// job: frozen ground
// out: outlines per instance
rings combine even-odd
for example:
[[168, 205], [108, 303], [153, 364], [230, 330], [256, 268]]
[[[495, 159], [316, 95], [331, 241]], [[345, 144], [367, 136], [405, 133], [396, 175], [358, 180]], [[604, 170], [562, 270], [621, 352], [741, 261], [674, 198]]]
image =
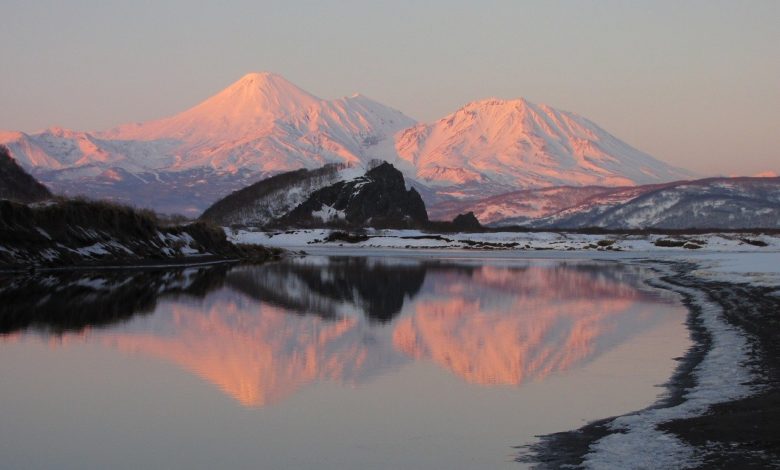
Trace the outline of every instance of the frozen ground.
[[[540, 232], [532, 233], [504, 232], [440, 234], [428, 233], [417, 230], [371, 230], [367, 232], [368, 239], [357, 243], [329, 242], [323, 241], [331, 231], [327, 229], [312, 229], [271, 232], [258, 232], [242, 230], [228, 232], [229, 239], [237, 242], [260, 244], [291, 249], [306, 249], [315, 246], [327, 246], [332, 247], [343, 245], [358, 248], [458, 249], [554, 250], [565, 251], [581, 250], [645, 252], [649, 251], [689, 253], [693, 251], [741, 252], [757, 252], [780, 251], [780, 237], [776, 235], [759, 235], [732, 233], [725, 234], [717, 233], [679, 236], [657, 235], [617, 235], [613, 234], [591, 235], [567, 233]], [[675, 242], [683, 246], [656, 246], [658, 240]]]

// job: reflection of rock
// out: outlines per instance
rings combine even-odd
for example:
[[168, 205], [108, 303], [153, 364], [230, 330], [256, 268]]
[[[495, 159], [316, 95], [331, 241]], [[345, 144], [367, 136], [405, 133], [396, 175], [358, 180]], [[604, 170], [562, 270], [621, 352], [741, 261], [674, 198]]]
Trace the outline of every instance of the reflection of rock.
[[230, 286], [255, 298], [301, 313], [312, 313], [327, 317], [336, 317], [342, 305], [351, 305], [370, 319], [385, 322], [395, 317], [402, 310], [404, 299], [413, 298], [419, 291], [426, 276], [426, 265], [418, 263], [396, 265], [361, 257], [335, 257], [324, 259], [324, 263], [316, 263], [306, 259], [297, 260], [284, 264], [270, 264], [259, 268], [235, 269], [228, 274], [227, 282]]
[[243, 404], [249, 406], [261, 406], [285, 397], [304, 385], [314, 381], [331, 380], [342, 383], [356, 383], [405, 360], [392, 350], [389, 343], [375, 338], [360, 319], [352, 317], [334, 321], [315, 316], [290, 315], [288, 311], [264, 303], [247, 305], [224, 291], [204, 305], [169, 304], [172, 324], [165, 328], [174, 334], [160, 334], [156, 331], [108, 333], [102, 337], [104, 341], [122, 350], [146, 354], [165, 359], [194, 372]]
[[31, 327], [55, 331], [78, 330], [89, 327], [107, 325], [127, 320], [136, 314], [153, 312], [159, 297], [179, 293], [199, 297], [220, 286], [227, 269], [226, 265], [213, 267], [166, 270], [120, 271], [105, 270], [91, 271], [56, 271], [35, 275], [18, 275], [10, 274], [0, 277], [0, 332], [8, 332]]
[[486, 266], [467, 277], [449, 276], [449, 282], [438, 285], [440, 294], [415, 303], [414, 314], [398, 320], [394, 333], [394, 342], [398, 349], [415, 358], [428, 358], [471, 382], [485, 384], [519, 384], [529, 379], [542, 378], [553, 372], [565, 370], [607, 349], [612, 341], [630, 333], [619, 328], [621, 322], [647, 321], [652, 317], [650, 309], [627, 315], [636, 301], [651, 298], [634, 287], [597, 275], [587, 269], [568, 267], [513, 269]]

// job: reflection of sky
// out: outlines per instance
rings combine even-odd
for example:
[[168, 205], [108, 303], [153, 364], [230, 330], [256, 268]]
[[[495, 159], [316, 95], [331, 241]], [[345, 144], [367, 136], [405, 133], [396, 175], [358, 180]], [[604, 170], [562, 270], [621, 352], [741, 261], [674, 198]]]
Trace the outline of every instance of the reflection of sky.
[[[426, 360], [470, 383], [516, 385], [581, 366], [663, 320], [672, 303], [642, 285], [640, 270], [615, 264], [526, 262], [519, 264], [442, 263], [386, 262], [374, 259], [349, 267], [358, 271], [331, 270], [327, 258], [313, 258], [254, 268], [241, 267], [226, 276], [226, 285], [198, 299], [181, 295], [160, 300], [153, 315], [141, 316], [113, 327], [63, 335], [57, 343], [66, 348], [72, 340], [101, 345], [170, 362], [198, 375], [246, 406], [261, 406], [285, 399], [305, 385], [325, 381], [347, 384], [363, 384], [413, 361]], [[398, 292], [406, 298], [399, 316], [388, 323], [376, 323], [357, 313], [371, 291], [351, 294], [349, 299], [328, 299], [327, 285], [318, 292], [307, 291], [301, 277], [311, 274], [300, 267], [318, 270], [317, 278], [331, 283], [337, 271], [348, 282], [382, 271], [423, 269], [422, 285]], [[310, 306], [322, 305], [340, 312], [336, 317], [302, 313], [284, 308], [285, 302]], [[252, 297], [252, 281], [258, 289], [262, 296]], [[232, 279], [242, 282], [239, 291], [231, 286]], [[263, 296], [273, 295], [278, 300], [268, 303]], [[267, 292], [270, 284], [276, 292]]]

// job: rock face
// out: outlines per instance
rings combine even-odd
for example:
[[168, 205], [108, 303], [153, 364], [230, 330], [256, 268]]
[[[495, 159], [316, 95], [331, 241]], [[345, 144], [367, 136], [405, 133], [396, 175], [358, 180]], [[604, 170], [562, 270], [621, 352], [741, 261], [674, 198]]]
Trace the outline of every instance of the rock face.
[[48, 189], [29, 174], [23, 170], [11, 156], [8, 150], [5, 146], [0, 145], [0, 199], [8, 199], [24, 203], [36, 202], [51, 198], [52, 194]]
[[453, 229], [459, 231], [478, 231], [483, 228], [479, 221], [476, 217], [473, 212], [469, 212], [464, 214], [460, 214], [455, 217], [452, 222]]
[[364, 176], [348, 181], [342, 181], [316, 191], [303, 203], [279, 220], [280, 225], [305, 227], [310, 226], [321, 226], [325, 224], [363, 227], [370, 226], [378, 228], [393, 227], [418, 227], [428, 222], [427, 211], [420, 195], [414, 188], [406, 190], [403, 174], [386, 161], [367, 172]]

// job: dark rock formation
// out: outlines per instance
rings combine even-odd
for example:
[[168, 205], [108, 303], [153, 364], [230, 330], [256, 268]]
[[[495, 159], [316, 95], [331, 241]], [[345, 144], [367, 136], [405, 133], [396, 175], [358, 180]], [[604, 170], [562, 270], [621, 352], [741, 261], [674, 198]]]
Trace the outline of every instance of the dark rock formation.
[[341, 181], [316, 191], [305, 201], [279, 220], [279, 226], [290, 226], [307, 227], [328, 225], [336, 226], [391, 228], [419, 227], [427, 223], [428, 219], [426, 208], [418, 192], [414, 189], [406, 190], [403, 174], [389, 163], [385, 162], [368, 171], [363, 177], [347, 181]]
[[465, 232], [472, 231], [481, 231], [483, 227], [482, 226], [479, 221], [476, 217], [473, 212], [469, 212], [464, 214], [460, 214], [453, 219], [452, 224], [453, 229], [457, 231], [461, 231]]
[[8, 149], [4, 146], [0, 145], [0, 199], [8, 199], [23, 203], [37, 202], [51, 198], [52, 194], [48, 189], [20, 167], [16, 161], [12, 158]]

